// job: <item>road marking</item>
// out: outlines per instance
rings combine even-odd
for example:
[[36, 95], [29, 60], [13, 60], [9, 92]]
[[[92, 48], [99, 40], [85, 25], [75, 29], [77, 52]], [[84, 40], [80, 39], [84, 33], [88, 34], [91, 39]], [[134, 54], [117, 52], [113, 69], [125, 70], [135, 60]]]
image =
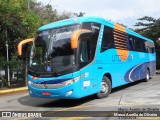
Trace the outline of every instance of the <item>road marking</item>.
[[121, 101], [120, 105], [134, 105], [132, 106], [139, 105], [147, 105], [145, 103], [141, 102], [129, 102]]
[[63, 111], [76, 109], [89, 108], [90, 107], [97, 106], [92, 104], [91, 105], [87, 105], [79, 106], [68, 108], [66, 108], [58, 110], [56, 111]]
[[[99, 106], [97, 105], [103, 106], [101, 105], [111, 104], [113, 106], [113, 104], [115, 104], [114, 107], [115, 106], [117, 106], [117, 107], [121, 105], [134, 105], [132, 106], [139, 105], [146, 105], [146, 103], [140, 102], [129, 102], [123, 101], [119, 102], [122, 104], [118, 105], [118, 102], [118, 101], [108, 101], [110, 102], [105, 102], [96, 104], [93, 106]], [[117, 102], [117, 104], [114, 103], [116, 103]]]

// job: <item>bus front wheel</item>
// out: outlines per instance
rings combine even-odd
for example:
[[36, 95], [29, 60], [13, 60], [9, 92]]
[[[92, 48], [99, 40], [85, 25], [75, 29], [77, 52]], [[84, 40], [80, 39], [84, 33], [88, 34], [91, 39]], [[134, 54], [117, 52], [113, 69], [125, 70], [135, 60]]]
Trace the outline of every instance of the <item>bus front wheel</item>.
[[111, 90], [111, 82], [109, 78], [105, 76], [104, 75], [101, 85], [101, 90], [98, 94], [97, 92], [97, 97], [100, 98], [104, 98], [108, 96], [110, 94]]

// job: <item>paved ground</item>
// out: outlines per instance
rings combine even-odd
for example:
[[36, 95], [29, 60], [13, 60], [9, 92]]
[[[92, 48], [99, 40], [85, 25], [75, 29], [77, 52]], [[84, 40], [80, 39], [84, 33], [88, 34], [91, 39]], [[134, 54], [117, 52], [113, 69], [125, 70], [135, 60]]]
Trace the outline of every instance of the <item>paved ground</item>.
[[[135, 109], [139, 110], [144, 109], [155, 109], [153, 110], [159, 109], [160, 111], [160, 74], [159, 74], [155, 76], [148, 82], [142, 82], [142, 81], [134, 83], [121, 87], [112, 90], [112, 92], [108, 98], [102, 99], [97, 99], [93, 96], [90, 96], [82, 99], [76, 100], [66, 100], [52, 99], [34, 98], [30, 97], [27, 92], [15, 93], [7, 95], [1, 95], [0, 98], [0, 111], [46, 111], [45, 114], [50, 115], [57, 115], [59, 112], [64, 111], [71, 111], [66, 114], [85, 114], [83, 115], [91, 114], [87, 111], [117, 111], [120, 109]], [[55, 119], [62, 120], [67, 119], [71, 120], [84, 119], [97, 120], [95, 119], [108, 120], [115, 120], [119, 118], [117, 117], [97, 117], [90, 116], [86, 118], [82, 117], [78, 116], [80, 117], [76, 117], [72, 118], [71, 117], [63, 118], [53, 118]], [[154, 119], [158, 120], [160, 117], [143, 117], [139, 118], [135, 118], [138, 119], [142, 120], [150, 119], [150, 120]], [[96, 116], [96, 114], [106, 114], [102, 112], [98, 112], [96, 113], [90, 113], [95, 115]], [[74, 111], [82, 111], [82, 113], [78, 112], [74, 113]], [[54, 119], [52, 118], [42, 118], [45, 119]], [[20, 119], [18, 118], [14, 118], [15, 120]], [[54, 111], [55, 112], [50, 112], [50, 111]], [[5, 119], [7, 118], [3, 118], [1, 119]], [[28, 119], [32, 119], [34, 118], [30, 118]], [[25, 119], [27, 118], [22, 118]], [[39, 119], [34, 119], [37, 120]]]

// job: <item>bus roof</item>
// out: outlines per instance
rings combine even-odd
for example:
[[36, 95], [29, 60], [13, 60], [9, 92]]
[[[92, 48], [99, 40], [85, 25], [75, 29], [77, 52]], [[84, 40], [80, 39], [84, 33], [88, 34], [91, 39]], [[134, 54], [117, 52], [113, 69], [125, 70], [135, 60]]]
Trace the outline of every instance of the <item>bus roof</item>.
[[[103, 24], [112, 28], [114, 28], [115, 23], [113, 23], [113, 22], [100, 17], [75, 17], [77, 18], [73, 18], [62, 20], [48, 24], [43, 26], [38, 29], [38, 31], [41, 31], [54, 28], [68, 25], [74, 24], [78, 23], [76, 24], [83, 22], [96, 22], [102, 24]], [[127, 28], [125, 28], [126, 32], [131, 35], [136, 36], [143, 39], [148, 41], [153, 42], [153, 41], [133, 31]]]

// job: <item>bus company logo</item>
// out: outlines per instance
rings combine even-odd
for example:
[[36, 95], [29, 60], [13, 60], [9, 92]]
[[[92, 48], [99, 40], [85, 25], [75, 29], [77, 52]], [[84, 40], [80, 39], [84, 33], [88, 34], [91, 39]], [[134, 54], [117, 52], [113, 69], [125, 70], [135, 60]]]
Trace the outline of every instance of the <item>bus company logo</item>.
[[96, 29], [99, 30], [99, 27], [94, 25], [94, 23], [91, 23], [91, 27], [92, 31], [95, 31]]
[[47, 85], [45, 83], [43, 87], [45, 89], [47, 89]]
[[113, 62], [117, 62], [124, 61], [122, 62], [128, 61], [129, 61], [129, 62], [133, 60], [134, 58], [133, 54], [127, 56], [126, 54], [122, 54], [120, 55], [112, 55], [112, 60]]
[[61, 32], [63, 31], [58, 30], [52, 35], [51, 40], [55, 42], [56, 42], [60, 40], [62, 40], [66, 38], [70, 38], [70, 37], [72, 33], [72, 31], [66, 31], [68, 30]]
[[126, 61], [127, 60], [129, 55], [129, 51], [125, 50], [121, 50], [117, 49], [117, 53], [119, 57], [120, 60], [122, 61]]

